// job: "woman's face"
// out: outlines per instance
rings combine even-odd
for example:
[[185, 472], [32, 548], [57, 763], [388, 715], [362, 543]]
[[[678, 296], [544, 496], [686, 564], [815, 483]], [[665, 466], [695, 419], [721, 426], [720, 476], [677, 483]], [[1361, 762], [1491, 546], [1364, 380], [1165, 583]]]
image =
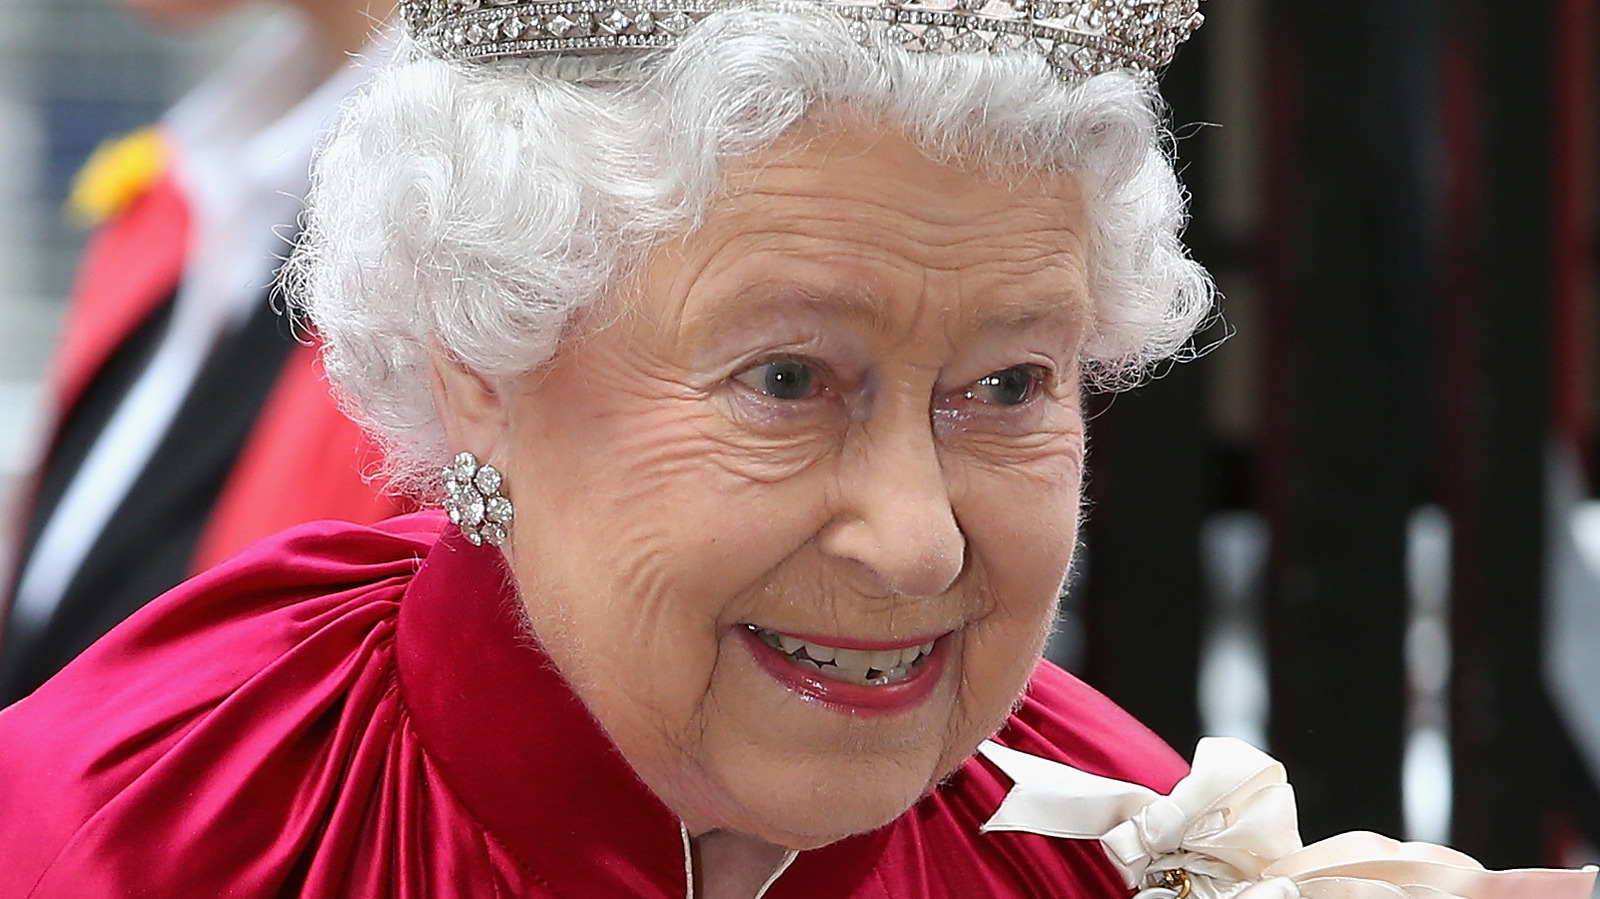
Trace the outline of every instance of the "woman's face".
[[658, 249], [605, 323], [569, 340], [547, 368], [499, 387], [504, 426], [493, 449], [519, 510], [509, 552], [535, 632], [639, 775], [696, 834], [725, 828], [800, 849], [886, 824], [957, 767], [1006, 719], [1042, 649], [1074, 543], [1084, 451], [1077, 358], [1088, 312], [1084, 215], [1077, 182], [1070, 175], [992, 180], [930, 162], [902, 137], [861, 129], [790, 140], [739, 167], [700, 229]]

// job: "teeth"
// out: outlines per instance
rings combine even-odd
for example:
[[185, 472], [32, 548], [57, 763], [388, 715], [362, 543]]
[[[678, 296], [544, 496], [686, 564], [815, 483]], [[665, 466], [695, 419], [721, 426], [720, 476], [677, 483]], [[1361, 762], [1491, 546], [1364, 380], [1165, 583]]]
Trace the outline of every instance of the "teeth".
[[785, 654], [796, 664], [846, 682], [876, 686], [892, 684], [907, 677], [914, 666], [933, 651], [936, 641], [896, 650], [873, 651], [846, 649], [808, 642], [764, 628], [747, 625], [753, 634], [765, 644]]
[[[875, 654], [860, 650], [840, 649], [835, 652], [834, 664], [841, 669], [850, 670], [862, 670], [874, 667], [871, 663]], [[892, 664], [883, 667], [894, 667]]]
[[893, 670], [903, 665], [902, 650], [893, 650], [891, 651], [877, 651], [868, 653], [868, 664], [871, 669], [885, 672]]

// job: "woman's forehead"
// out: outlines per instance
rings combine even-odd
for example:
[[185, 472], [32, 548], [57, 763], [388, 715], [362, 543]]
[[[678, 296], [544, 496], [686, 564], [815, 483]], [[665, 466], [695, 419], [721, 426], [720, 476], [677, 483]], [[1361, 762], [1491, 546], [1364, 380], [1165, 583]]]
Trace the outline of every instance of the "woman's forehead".
[[753, 261], [818, 262], [838, 271], [875, 260], [936, 272], [1025, 269], [1038, 260], [1057, 267], [1063, 260], [1085, 265], [1087, 226], [1078, 179], [1067, 172], [1000, 178], [933, 161], [894, 131], [845, 130], [784, 141], [730, 166], [724, 191], [711, 203], [696, 229], [662, 248], [657, 258], [673, 259], [699, 277]]
[[879, 320], [909, 295], [933, 300], [983, 325], [1026, 322], [1086, 312], [1087, 224], [1076, 178], [1066, 175], [1000, 180], [934, 162], [894, 133], [841, 133], [780, 147], [742, 163], [728, 176], [729, 191], [711, 206], [700, 228], [654, 254], [647, 269], [647, 291], [692, 320], [748, 315], [751, 307], [804, 309], [837, 317]]
[[828, 119], [836, 124], [827, 127], [808, 121], [765, 148], [729, 164], [724, 176], [723, 202], [770, 194], [853, 196], [869, 201], [892, 196], [907, 205], [920, 204], [933, 220], [959, 222], [990, 206], [1004, 206], [1029, 198], [1050, 199], [1060, 209], [1064, 200], [1072, 210], [1082, 206], [1079, 178], [1065, 171], [1026, 171], [1019, 168], [964, 160], [936, 161], [896, 127], [847, 119]]

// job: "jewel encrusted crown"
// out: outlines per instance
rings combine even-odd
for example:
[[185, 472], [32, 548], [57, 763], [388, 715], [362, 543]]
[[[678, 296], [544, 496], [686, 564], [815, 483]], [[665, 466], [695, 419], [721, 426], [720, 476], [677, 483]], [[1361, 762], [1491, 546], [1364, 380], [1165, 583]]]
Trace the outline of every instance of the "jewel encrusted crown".
[[714, 11], [760, 6], [830, 9], [844, 19], [853, 36], [864, 45], [895, 44], [915, 52], [1030, 53], [1040, 55], [1062, 76], [1069, 79], [1116, 70], [1150, 73], [1168, 64], [1176, 50], [1203, 22], [1198, 0], [796, 0], [764, 4], [742, 0], [400, 0], [409, 31], [424, 49], [440, 58], [465, 61], [558, 54], [569, 55], [669, 47]]

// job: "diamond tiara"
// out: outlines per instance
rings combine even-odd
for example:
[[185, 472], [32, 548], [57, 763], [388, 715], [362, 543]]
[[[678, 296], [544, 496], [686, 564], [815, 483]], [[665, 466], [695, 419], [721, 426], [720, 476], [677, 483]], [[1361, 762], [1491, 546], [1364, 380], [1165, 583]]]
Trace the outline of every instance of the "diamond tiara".
[[[1115, 70], [1151, 73], [1168, 64], [1179, 45], [1203, 23], [1198, 0], [799, 0], [779, 7], [829, 9], [844, 19], [852, 35], [864, 45], [891, 44], [916, 52], [972, 52], [1036, 54], [1043, 57], [1056, 72], [1068, 80]], [[467, 61], [550, 55], [576, 55], [671, 47], [700, 21], [716, 11], [757, 6], [746, 0], [400, 0], [411, 36], [428, 52], [441, 59]]]

